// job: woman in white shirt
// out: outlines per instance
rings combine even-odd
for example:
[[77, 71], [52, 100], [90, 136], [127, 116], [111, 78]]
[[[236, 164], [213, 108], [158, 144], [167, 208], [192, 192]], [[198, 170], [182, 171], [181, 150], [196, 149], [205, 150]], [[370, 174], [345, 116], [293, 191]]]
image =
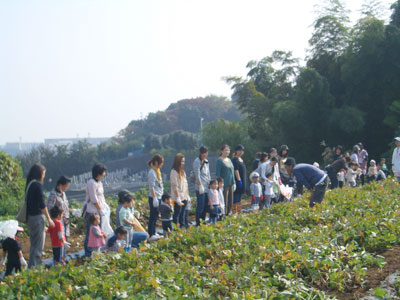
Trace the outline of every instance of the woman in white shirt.
[[184, 168], [185, 162], [185, 158], [183, 154], [179, 153], [175, 156], [170, 176], [171, 188], [171, 196], [174, 203], [174, 208], [173, 221], [176, 225], [179, 221], [180, 228], [184, 227], [188, 228], [187, 218], [186, 215], [188, 212], [186, 209], [189, 199], [189, 192], [187, 180], [186, 175]]

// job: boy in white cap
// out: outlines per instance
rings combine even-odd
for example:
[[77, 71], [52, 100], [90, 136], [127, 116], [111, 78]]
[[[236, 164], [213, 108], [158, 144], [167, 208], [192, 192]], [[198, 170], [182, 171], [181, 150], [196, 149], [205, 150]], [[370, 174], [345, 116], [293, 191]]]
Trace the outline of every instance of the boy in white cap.
[[368, 174], [367, 172], [368, 178], [368, 182], [371, 182], [376, 180], [378, 171], [377, 169], [376, 162], [375, 160], [371, 160], [370, 163], [370, 167], [368, 169]]
[[250, 190], [252, 199], [251, 201], [252, 205], [252, 209], [253, 211], [258, 210], [260, 201], [264, 200], [263, 199], [262, 187], [260, 183], [259, 182], [259, 178], [260, 176], [258, 172], [252, 172], [251, 177], [252, 182], [250, 186]]
[[393, 152], [392, 161], [392, 170], [394, 174], [394, 175], [400, 183], [400, 137], [397, 137], [393, 140], [395, 140], [396, 147]]

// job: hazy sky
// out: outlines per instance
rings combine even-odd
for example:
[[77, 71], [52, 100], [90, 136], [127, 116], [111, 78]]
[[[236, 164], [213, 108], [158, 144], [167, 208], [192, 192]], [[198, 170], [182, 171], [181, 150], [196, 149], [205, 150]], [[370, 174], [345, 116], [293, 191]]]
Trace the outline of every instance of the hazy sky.
[[[114, 135], [131, 121], [152, 112], [165, 109], [171, 103], [183, 99], [213, 94], [230, 96], [230, 87], [221, 80], [224, 75], [246, 75], [245, 65], [248, 61], [269, 55], [275, 49], [292, 50], [297, 57], [304, 58], [308, 40], [313, 30], [310, 26], [315, 18], [314, 6], [322, 1], [214, 0], [171, 0], [121, 1], [115, 0], [71, 1], [0, 0], [0, 144], [16, 141], [21, 137], [23, 142], [41, 141], [45, 138], [87, 136], [105, 137]], [[363, 0], [350, 0], [347, 7], [354, 11], [361, 7]], [[383, 2], [387, 8], [395, 0]]]

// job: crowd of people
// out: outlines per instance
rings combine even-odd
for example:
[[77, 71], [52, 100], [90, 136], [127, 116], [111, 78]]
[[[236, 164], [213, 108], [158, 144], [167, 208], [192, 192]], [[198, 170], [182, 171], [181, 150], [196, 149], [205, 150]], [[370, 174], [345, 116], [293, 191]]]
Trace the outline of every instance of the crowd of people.
[[[102, 182], [107, 170], [104, 165], [96, 164], [92, 170], [92, 177], [88, 181], [86, 187], [86, 199], [79, 213], [86, 221], [86, 232], [84, 244], [85, 256], [90, 257], [93, 253], [118, 251], [122, 248], [127, 252], [138, 247], [140, 243], [161, 238], [156, 231], [156, 225], [160, 217], [164, 236], [178, 227], [189, 228], [189, 212], [193, 203], [189, 193], [189, 181], [195, 185], [196, 203], [195, 219], [196, 227], [206, 223], [208, 213], [208, 223], [214, 224], [225, 217], [242, 212], [241, 203], [243, 194], [249, 192], [251, 196], [251, 210], [255, 211], [270, 208], [273, 203], [291, 201], [292, 196], [303, 192], [303, 186], [311, 191], [309, 207], [322, 202], [329, 183], [331, 189], [347, 186], [355, 187], [373, 181], [385, 180], [389, 171], [383, 158], [378, 163], [369, 157], [361, 142], [353, 147], [352, 153], [343, 153], [343, 147], [339, 146], [335, 147], [332, 161], [321, 170], [318, 163], [310, 164], [301, 163], [297, 165], [294, 158], [289, 156], [289, 147], [283, 144], [279, 150], [273, 148], [268, 152], [257, 153], [249, 176], [243, 158], [245, 150], [243, 145], [236, 146], [232, 155], [230, 146], [223, 144], [215, 168], [216, 178], [211, 178], [207, 146], [200, 147], [198, 157], [193, 161], [192, 170], [188, 178], [185, 171], [186, 157], [180, 153], [175, 156], [170, 173], [170, 194], [165, 193], [161, 170], [164, 165], [164, 158], [156, 153], [148, 163], [148, 203], [150, 211], [147, 230], [145, 230], [135, 216], [133, 195], [127, 189], [118, 193], [118, 205], [116, 209], [115, 230], [111, 231], [105, 229], [104, 225], [111, 225], [109, 207], [106, 201]], [[76, 215], [76, 211], [70, 209], [66, 193], [72, 180], [63, 175], [58, 181], [55, 188], [50, 194], [46, 204], [43, 185], [46, 169], [42, 164], [34, 164], [27, 175], [25, 195], [27, 222], [30, 244], [28, 268], [40, 265], [47, 231], [50, 236], [53, 253], [54, 264], [63, 263], [69, 243], [71, 212]], [[6, 276], [14, 270], [18, 272], [25, 263], [19, 243], [7, 240], [3, 245], [3, 251], [8, 257]], [[392, 172], [400, 183], [400, 136], [394, 139], [396, 145], [392, 159]]]

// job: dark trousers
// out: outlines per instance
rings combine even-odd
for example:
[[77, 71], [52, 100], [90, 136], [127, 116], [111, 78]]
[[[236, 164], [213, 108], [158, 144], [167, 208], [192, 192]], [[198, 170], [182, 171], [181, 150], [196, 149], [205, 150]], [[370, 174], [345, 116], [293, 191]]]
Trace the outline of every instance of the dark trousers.
[[200, 194], [198, 193], [200, 192], [196, 191], [197, 204], [196, 209], [196, 226], [199, 226], [200, 224], [200, 219], [205, 220], [206, 212], [206, 203], [208, 199], [207, 194], [207, 193]]
[[8, 261], [6, 265], [6, 269], [5, 276], [11, 275], [14, 268], [16, 273], [21, 271], [21, 265], [19, 261], [12, 262]]
[[316, 203], [321, 203], [324, 197], [327, 187], [327, 178], [323, 183], [314, 187], [314, 192], [312, 197], [310, 200], [309, 206], [312, 208]]
[[182, 227], [188, 228], [187, 219], [187, 213], [186, 208], [187, 204], [187, 200], [184, 200], [183, 203], [184, 205], [182, 206], [175, 203], [174, 206], [173, 223], [177, 224], [179, 223], [180, 228], [184, 228]]
[[62, 263], [62, 259], [63, 247], [54, 247], [52, 248], [53, 254], [53, 261], [54, 265], [56, 265]]
[[166, 233], [174, 230], [172, 224], [172, 220], [168, 220], [170, 221], [162, 221], [162, 225], [164, 233]]
[[150, 237], [156, 234], [156, 223], [158, 219], [159, 215], [159, 205], [158, 207], [154, 207], [153, 204], [153, 199], [154, 198], [150, 197], [149, 198], [150, 216], [148, 224], [148, 233]]
[[330, 185], [330, 189], [334, 189], [338, 187], [339, 185], [339, 183], [337, 177], [337, 173], [335, 173], [331, 166], [327, 166], [325, 170], [326, 170], [331, 183]]

